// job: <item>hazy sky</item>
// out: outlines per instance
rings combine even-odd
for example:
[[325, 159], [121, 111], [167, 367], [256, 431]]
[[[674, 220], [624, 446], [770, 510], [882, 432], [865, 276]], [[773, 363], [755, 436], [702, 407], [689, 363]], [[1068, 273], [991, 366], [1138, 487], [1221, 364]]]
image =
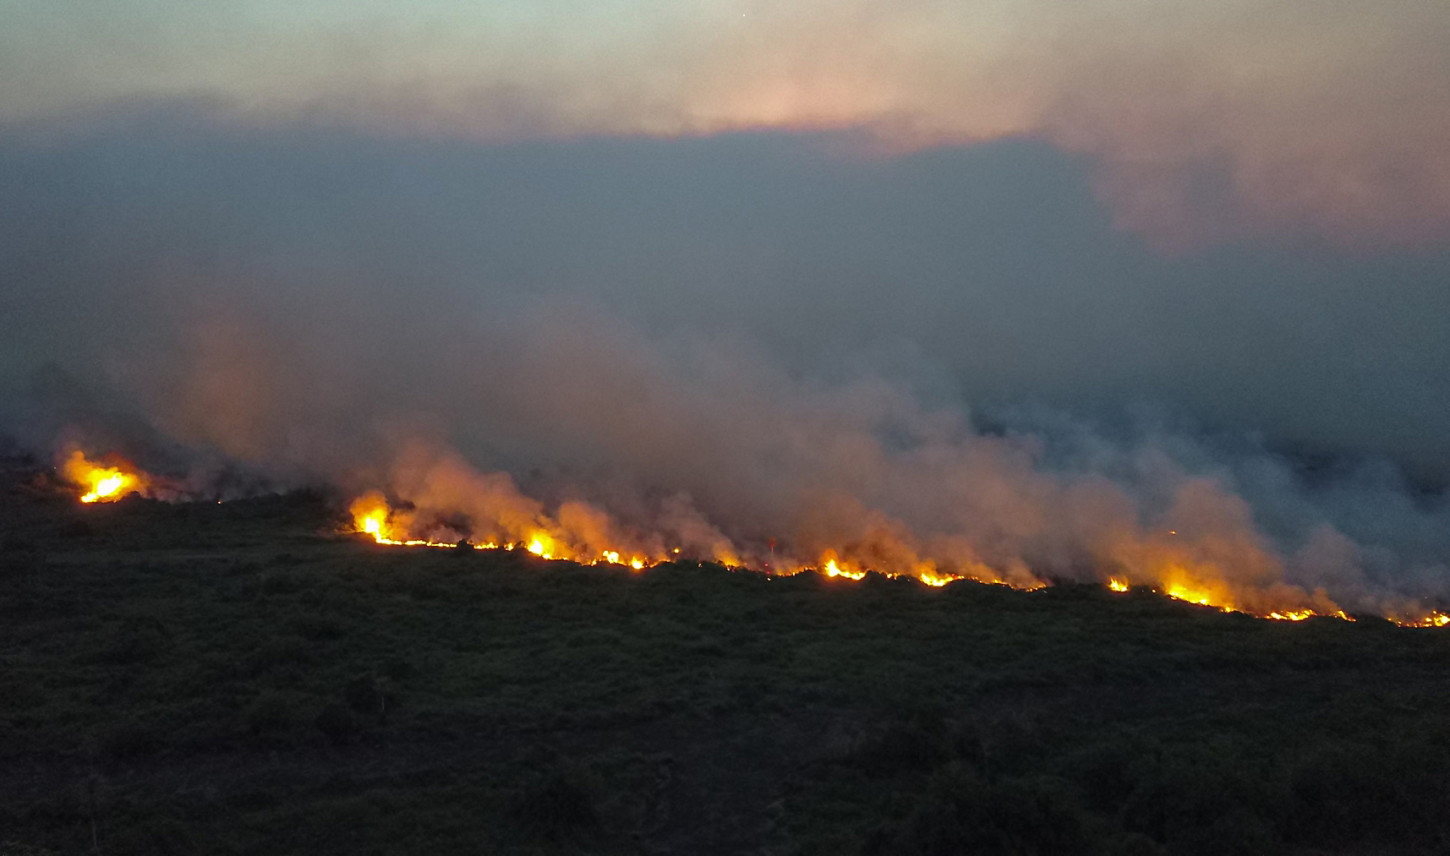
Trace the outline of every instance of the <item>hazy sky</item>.
[[238, 2], [200, 5], [173, 0], [37, 3], [6, 0], [0, 8], [0, 115], [10, 121], [131, 97], [213, 96], [251, 117], [308, 116], [410, 134], [456, 134], [485, 139], [597, 133], [675, 136], [752, 128], [812, 129], [871, 126], [876, 144], [887, 150], [1034, 134], [1089, 157], [1094, 181], [1118, 222], [1171, 248], [1268, 231], [1328, 235], [1343, 243], [1426, 245], [1450, 235], [1450, 10], [1441, 0], [1085, 0], [1071, 4], [1041, 0], [852, 0], [510, 3]]

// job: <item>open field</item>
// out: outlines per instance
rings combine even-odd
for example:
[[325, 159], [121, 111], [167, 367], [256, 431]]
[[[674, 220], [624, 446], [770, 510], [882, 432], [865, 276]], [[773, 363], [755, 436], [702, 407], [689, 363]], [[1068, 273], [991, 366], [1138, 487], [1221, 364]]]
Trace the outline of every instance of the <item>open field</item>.
[[337, 524], [323, 499], [304, 494], [215, 505], [166, 505], [138, 499], [89, 508], [28, 485], [6, 486], [0, 544], [0, 854], [23, 853], [475, 853], [878, 854], [1445, 853], [1450, 846], [1450, 632], [1399, 628], [1378, 620], [1281, 623], [1219, 613], [1142, 593], [1070, 585], [1029, 593], [961, 581], [938, 591], [911, 581], [772, 578], [687, 562], [641, 572], [541, 561], [528, 554], [387, 548], [329, 531]]

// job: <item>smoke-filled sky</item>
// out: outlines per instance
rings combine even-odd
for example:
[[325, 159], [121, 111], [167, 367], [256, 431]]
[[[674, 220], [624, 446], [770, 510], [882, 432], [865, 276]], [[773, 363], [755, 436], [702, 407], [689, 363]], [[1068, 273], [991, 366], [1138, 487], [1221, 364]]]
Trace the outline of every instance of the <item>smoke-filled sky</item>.
[[304, 117], [411, 135], [517, 139], [588, 134], [678, 136], [748, 129], [866, 128], [883, 151], [1034, 135], [1087, 158], [1093, 181], [1117, 223], [1172, 247], [1269, 231], [1328, 235], [1347, 243], [1425, 245], [1450, 235], [1450, 50], [1450, 14], [1442, 0], [1087, 0], [1071, 3], [1036, 0], [700, 0], [688, 3], [560, 2], [275, 2], [256, 0], [202, 5], [174, 0], [131, 0], [109, 3], [0, 3], [0, 116], [12, 120], [89, 108], [117, 99], [213, 96], [253, 118]]
[[[0, 3], [0, 415], [24, 444], [114, 443], [242, 464], [285, 483], [311, 480], [432, 497], [439, 513], [497, 517], [515, 488], [584, 501], [615, 525], [745, 549], [781, 534], [813, 547], [855, 541], [935, 560], [1093, 577], [1097, 566], [1215, 568], [1262, 593], [1281, 583], [1356, 605], [1450, 593], [1450, 202], [1450, 12], [1441, 0], [877, 2], [515, 3], [233, 2]], [[1167, 548], [1156, 532], [1191, 531], [1202, 520], [1194, 546]]]

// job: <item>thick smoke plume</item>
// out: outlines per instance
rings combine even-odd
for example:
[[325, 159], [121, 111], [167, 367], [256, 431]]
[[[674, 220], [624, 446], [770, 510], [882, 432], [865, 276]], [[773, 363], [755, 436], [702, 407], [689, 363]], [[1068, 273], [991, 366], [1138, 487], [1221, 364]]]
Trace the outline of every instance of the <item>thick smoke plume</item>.
[[[154, 140], [82, 141], [65, 156], [92, 171], [64, 171], [36, 154], [10, 181], [25, 188], [31, 218], [8, 233], [4, 259], [11, 290], [6, 399], [10, 432], [51, 454], [126, 452], [144, 466], [199, 483], [256, 473], [280, 484], [323, 483], [386, 508], [391, 538], [527, 545], [549, 555], [653, 561], [678, 555], [783, 571], [829, 564], [847, 574], [873, 570], [939, 579], [959, 575], [1029, 587], [1048, 580], [1125, 581], [1258, 613], [1339, 610], [1418, 618], [1450, 595], [1450, 504], [1443, 495], [1413, 492], [1373, 450], [1314, 469], [1274, 451], [1269, 442], [1147, 413], [1101, 421], [1059, 407], [991, 405], [975, 413], [961, 391], [1014, 376], [964, 342], [933, 348], [910, 336], [913, 306], [953, 312], [961, 339], [995, 335], [929, 278], [934, 267], [990, 278], [929, 240], [944, 228], [927, 214], [909, 238], [917, 256], [902, 266], [892, 302], [868, 300], [847, 266], [858, 222], [824, 208], [796, 245], [753, 234], [755, 259], [779, 253], [802, 281], [843, 277], [806, 306], [764, 301], [744, 324], [761, 283], [721, 281], [722, 246], [702, 240], [720, 213], [712, 200], [674, 210], [705, 219], [675, 236], [650, 235], [657, 215], [619, 204], [639, 199], [605, 186], [600, 200], [562, 214], [504, 200], [513, 214], [538, 217], [540, 228], [515, 231], [584, 270], [559, 285], [493, 243], [476, 256], [460, 249], [473, 236], [489, 242], [491, 206], [507, 192], [552, 201], [537, 187], [572, 177], [559, 162], [489, 183], [481, 196], [410, 194], [406, 167], [391, 186], [355, 197], [345, 149], [275, 137], [268, 142], [206, 138], [160, 151], [191, 166], [164, 169], [146, 186], [172, 189], [124, 204], [101, 183], [109, 157], [151, 164]], [[275, 186], [276, 168], [234, 167], [245, 178], [213, 197], [196, 164], [275, 156], [266, 147], [300, 145], [281, 164], [319, 152], [347, 177], [323, 194], [336, 208], [297, 207]], [[1016, 327], [1023, 361], [1056, 347], [1068, 383], [1087, 377], [1069, 356], [1092, 337], [1057, 341], [1047, 325]], [[1086, 286], [1067, 271], [1037, 267], [1023, 313]], [[619, 275], [621, 258], [646, 281], [679, 277], [680, 289], [579, 286]], [[1127, 341], [1125, 363], [1091, 366], [1126, 379], [1157, 356], [1134, 363]], [[374, 267], [359, 234], [388, 250], [386, 263]], [[1183, 327], [1172, 332], [1185, 348], [1209, 349]], [[696, 300], [729, 304], [719, 312], [697, 312]], [[414, 231], [398, 242], [392, 225], [406, 221]], [[1187, 401], [1214, 402], [1212, 384]], [[571, 178], [608, 184], [608, 171]], [[929, 191], [912, 184], [907, 196], [929, 201]], [[577, 215], [583, 231], [554, 228]], [[983, 296], [976, 309], [1002, 312]]]
[[537, 302], [504, 316], [416, 324], [384, 353], [373, 353], [379, 335], [343, 306], [326, 313], [329, 348], [288, 347], [289, 337], [263, 324], [204, 326], [205, 338], [188, 346], [178, 374], [124, 372], [116, 391], [163, 436], [288, 482], [322, 481], [356, 495], [379, 490], [397, 510], [388, 524], [395, 538], [541, 545], [548, 555], [593, 558], [610, 552], [654, 561], [680, 554], [784, 572], [834, 559], [843, 571], [967, 577], [1031, 586], [1050, 579], [1125, 580], [1255, 612], [1368, 612], [1413, 617], [1446, 593], [1444, 556], [1450, 511], [1443, 501], [1417, 504], [1400, 484], [1370, 471], [1350, 472], [1312, 486], [1283, 458], [1241, 442], [1235, 449], [1146, 421], [1116, 438], [1055, 412], [997, 414], [991, 433], [980, 429], [960, 402], [931, 402], [907, 380], [867, 372], [829, 380], [792, 376], [740, 342], [661, 337], [575, 303]]

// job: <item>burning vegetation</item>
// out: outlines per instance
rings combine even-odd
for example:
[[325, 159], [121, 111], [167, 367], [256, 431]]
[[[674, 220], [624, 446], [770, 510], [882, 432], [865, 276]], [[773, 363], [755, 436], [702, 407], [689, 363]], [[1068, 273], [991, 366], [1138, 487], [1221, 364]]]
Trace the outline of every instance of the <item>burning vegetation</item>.
[[[960, 540], [924, 548], [905, 527], [879, 521], [862, 536], [835, 546], [807, 538], [740, 545], [708, 522], [685, 501], [674, 497], [657, 517], [670, 523], [640, 532], [622, 524], [606, 512], [580, 500], [564, 501], [549, 513], [543, 503], [520, 492], [507, 474], [480, 474], [457, 461], [443, 461], [412, 472], [413, 497], [367, 489], [349, 504], [351, 529], [389, 547], [444, 548], [526, 552], [543, 559], [625, 567], [638, 571], [677, 560], [705, 562], [779, 577], [814, 572], [831, 579], [862, 580], [871, 572], [887, 578], [909, 578], [938, 589], [961, 579], [1033, 591], [1050, 585], [1052, 580], [1029, 571], [1021, 561], [995, 568]], [[1112, 592], [1151, 591], [1183, 602], [1280, 621], [1296, 621], [1327, 616], [1351, 621], [1353, 617], [1322, 588], [1306, 591], [1263, 572], [1257, 585], [1228, 572], [1235, 555], [1211, 541], [1197, 545], [1173, 529], [1121, 545], [1113, 554], [1118, 571], [1096, 578]], [[70, 449], [59, 467], [84, 504], [112, 502], [133, 494], [173, 500], [186, 498], [116, 453], [92, 461], [81, 449]], [[1379, 610], [1388, 619], [1403, 626], [1438, 627], [1450, 626], [1450, 614], [1401, 598], [1394, 607]]]
[[[391, 504], [383, 491], [371, 490], [357, 497], [349, 507], [354, 531], [371, 537], [378, 544], [400, 547], [467, 548], [478, 550], [525, 551], [547, 560], [565, 560], [585, 565], [618, 565], [640, 570], [680, 559], [710, 561], [728, 568], [784, 576], [814, 571], [826, 577], [860, 581], [870, 572], [889, 578], [913, 578], [933, 588], [963, 579], [1027, 590], [1045, 588], [1050, 583], [1019, 571], [1006, 576], [981, 565], [955, 570], [942, 570], [932, 561], [918, 561], [906, 568], [871, 563], [870, 558], [826, 547], [814, 560], [778, 550], [773, 538], [765, 555], [722, 543], [712, 556], [703, 556], [678, 546], [666, 547], [657, 535], [647, 547], [625, 541], [602, 547], [586, 533], [571, 530], [562, 523], [565, 513], [554, 520], [534, 509], [530, 527], [497, 529], [481, 540], [436, 516], [422, 511], [412, 503]], [[1103, 582], [1111, 591], [1125, 594], [1138, 586], [1180, 601], [1280, 621], [1299, 621], [1322, 616], [1354, 620], [1321, 591], [1314, 592], [1314, 606], [1304, 606], [1294, 591], [1282, 586], [1243, 600], [1226, 581], [1205, 575], [1203, 568], [1192, 570], [1170, 563], [1135, 574], [1110, 576]], [[1439, 627], [1450, 625], [1450, 614], [1430, 609], [1386, 618], [1404, 626]]]
[[65, 479], [78, 486], [81, 491], [80, 501], [84, 503], [113, 502], [135, 493], [145, 494], [149, 490], [151, 479], [119, 456], [110, 455], [105, 458], [105, 463], [93, 462], [79, 449], [73, 449], [66, 457], [62, 466], [62, 473]]

